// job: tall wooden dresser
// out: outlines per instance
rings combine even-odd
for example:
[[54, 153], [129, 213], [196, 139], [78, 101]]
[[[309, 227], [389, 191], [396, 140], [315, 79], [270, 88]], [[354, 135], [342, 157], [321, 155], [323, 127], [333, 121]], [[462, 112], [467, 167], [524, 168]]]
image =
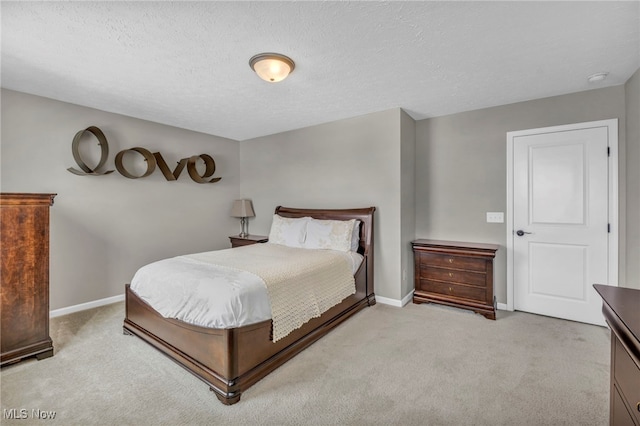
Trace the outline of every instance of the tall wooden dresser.
[[412, 242], [415, 262], [415, 287], [413, 299], [413, 303], [435, 303], [472, 310], [490, 319], [496, 319], [495, 308], [493, 274], [493, 260], [499, 246], [492, 244], [470, 243], [420, 239]]
[[603, 299], [603, 314], [611, 330], [611, 363], [610, 386], [610, 426], [616, 426], [628, 425], [633, 426], [640, 425], [640, 290], [602, 285], [597, 284], [593, 286]]
[[53, 345], [49, 332], [49, 210], [56, 194], [1, 193], [0, 198], [0, 240], [1, 262], [0, 266], [1, 332], [1, 354], [0, 365], [17, 362], [25, 358], [34, 356], [41, 360], [53, 355]]

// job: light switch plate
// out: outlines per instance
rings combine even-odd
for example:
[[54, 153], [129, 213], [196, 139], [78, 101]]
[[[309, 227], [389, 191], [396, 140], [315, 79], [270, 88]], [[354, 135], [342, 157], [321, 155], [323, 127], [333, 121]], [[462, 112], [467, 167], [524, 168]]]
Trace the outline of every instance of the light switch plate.
[[486, 222], [489, 223], [504, 223], [504, 213], [502, 212], [487, 212], [486, 215]]

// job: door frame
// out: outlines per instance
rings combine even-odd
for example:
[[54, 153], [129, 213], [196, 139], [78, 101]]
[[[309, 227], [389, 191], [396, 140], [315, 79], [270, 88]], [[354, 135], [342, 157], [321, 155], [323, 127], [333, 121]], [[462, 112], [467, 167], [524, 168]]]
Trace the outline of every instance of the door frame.
[[513, 244], [514, 240], [513, 215], [514, 208], [513, 203], [513, 143], [515, 137], [545, 133], [551, 133], [600, 127], [606, 127], [608, 131], [608, 145], [609, 149], [608, 166], [608, 221], [610, 225], [610, 231], [608, 235], [608, 283], [600, 283], [618, 287], [618, 257], [619, 223], [618, 212], [619, 208], [618, 179], [618, 119], [602, 120], [531, 129], [507, 132], [507, 203], [506, 226], [507, 276], [507, 311], [514, 311], [514, 267]]

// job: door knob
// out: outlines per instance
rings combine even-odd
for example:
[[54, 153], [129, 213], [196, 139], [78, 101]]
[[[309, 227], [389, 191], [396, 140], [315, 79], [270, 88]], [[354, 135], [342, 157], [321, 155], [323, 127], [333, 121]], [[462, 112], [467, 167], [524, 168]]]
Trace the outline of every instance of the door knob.
[[518, 236], [522, 236], [526, 234], [533, 234], [530, 232], [526, 232], [522, 230], [517, 230], [516, 233]]

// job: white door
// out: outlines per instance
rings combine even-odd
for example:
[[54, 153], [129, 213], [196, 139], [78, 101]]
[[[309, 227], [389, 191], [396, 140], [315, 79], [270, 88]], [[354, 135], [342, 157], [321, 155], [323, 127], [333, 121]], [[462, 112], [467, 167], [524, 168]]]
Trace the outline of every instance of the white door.
[[612, 123], [617, 130], [617, 119], [608, 121], [509, 133], [508, 140], [511, 145], [512, 161], [512, 216], [510, 233], [512, 255], [513, 307], [517, 310], [599, 325], [605, 325], [601, 311], [602, 301], [593, 288], [594, 283], [618, 285], [610, 280], [610, 268], [618, 268], [611, 264], [610, 246], [611, 224], [609, 208], [610, 190], [610, 154]]

